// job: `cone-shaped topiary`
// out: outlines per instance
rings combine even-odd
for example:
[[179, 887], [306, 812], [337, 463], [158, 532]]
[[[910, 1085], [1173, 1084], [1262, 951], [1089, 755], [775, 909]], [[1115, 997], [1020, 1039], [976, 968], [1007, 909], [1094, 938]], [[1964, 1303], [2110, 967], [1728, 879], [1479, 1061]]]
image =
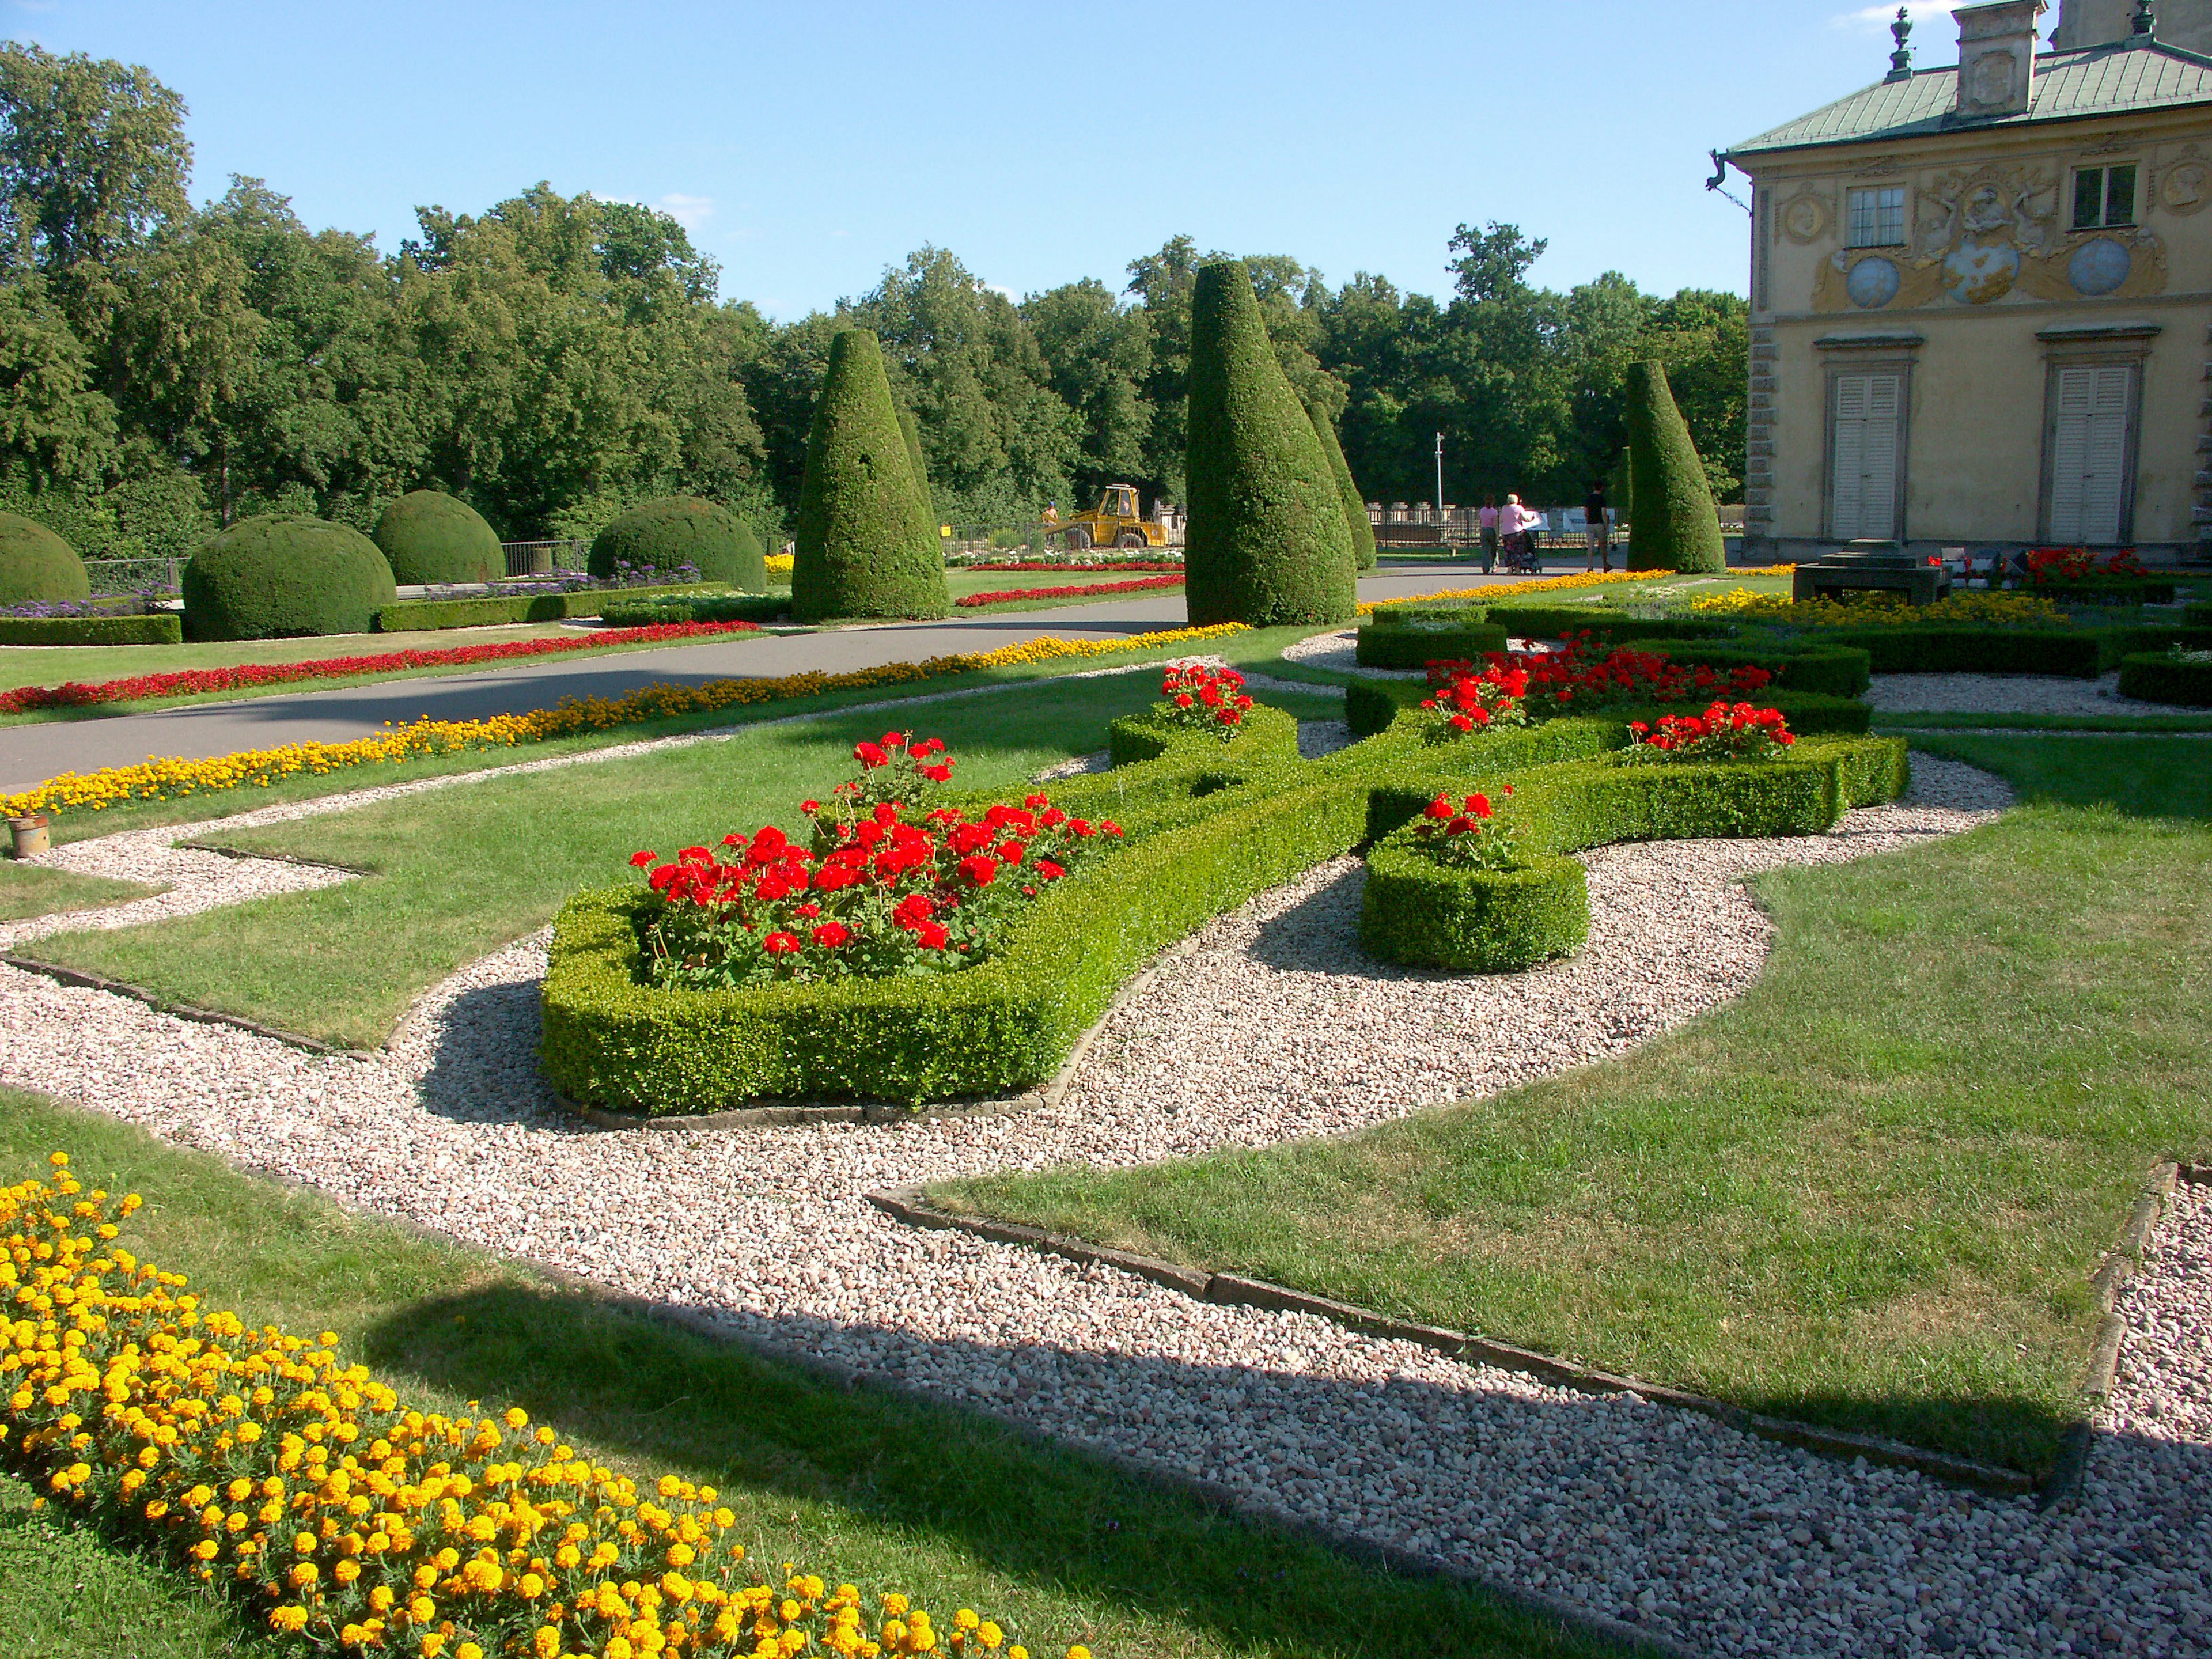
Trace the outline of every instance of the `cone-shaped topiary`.
[[465, 502], [438, 490], [418, 489], [390, 503], [380, 517], [373, 538], [392, 567], [396, 582], [404, 585], [488, 582], [502, 579], [507, 573], [501, 540], [486, 520]]
[[1276, 361], [1246, 268], [1240, 261], [1219, 261], [1198, 270], [1193, 298], [1186, 484], [1188, 513], [1185, 553], [1188, 615], [1194, 626], [1240, 621], [1255, 626], [1348, 622], [1356, 605], [1356, 566], [1345, 505], [1315, 426]]
[[1653, 361], [1631, 364], [1626, 379], [1626, 420], [1633, 500], [1629, 568], [1717, 573], [1725, 568], [1725, 551], [1716, 507], [1700, 461], [1671, 391], [1662, 366]]
[[44, 526], [15, 513], [0, 512], [0, 605], [87, 600], [89, 597], [88, 579], [81, 558], [64, 539]]
[[249, 518], [202, 544], [186, 563], [181, 580], [186, 638], [203, 641], [291, 637], [368, 632], [376, 613], [396, 599], [392, 569], [376, 544], [349, 526], [307, 516], [286, 514]]
[[897, 409], [902, 434], [912, 472], [916, 482], [923, 516], [933, 527], [937, 523], [935, 504], [928, 481], [926, 458], [921, 444], [917, 422], [911, 410], [902, 405]]
[[601, 580], [613, 578], [620, 563], [635, 571], [650, 568], [668, 581], [684, 564], [696, 568], [702, 582], [724, 584], [750, 592], [766, 592], [767, 580], [763, 545], [751, 526], [718, 504], [688, 495], [652, 499], [624, 513], [605, 526], [593, 540], [587, 560], [590, 574]]
[[1356, 568], [1363, 571], [1376, 565], [1376, 543], [1365, 506], [1343, 453], [1333, 421], [1321, 406], [1310, 401], [1306, 406], [1336, 482], [1352, 539]]
[[797, 516], [792, 608], [794, 620], [814, 621], [830, 617], [943, 617], [951, 609], [939, 541], [912, 465], [873, 332], [848, 329], [835, 336], [811, 428]]

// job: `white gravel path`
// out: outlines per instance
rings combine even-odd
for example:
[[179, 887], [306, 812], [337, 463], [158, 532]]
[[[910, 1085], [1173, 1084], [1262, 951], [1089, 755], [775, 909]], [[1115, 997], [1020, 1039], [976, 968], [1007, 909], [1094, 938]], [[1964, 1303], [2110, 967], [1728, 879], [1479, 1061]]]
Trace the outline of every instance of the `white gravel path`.
[[2094, 681], [2059, 676], [1950, 674], [1887, 674], [1873, 676], [1865, 700], [1877, 712], [1973, 712], [2068, 715], [2173, 714], [2173, 707], [2119, 696], [2118, 673], [2113, 672]]
[[[2124, 1306], [2156, 1346], [2134, 1346], [2081, 1504], [2054, 1511], [1961, 1493], [1914, 1475], [1797, 1453], [1632, 1397], [1589, 1397], [1298, 1316], [1197, 1304], [1143, 1280], [966, 1237], [905, 1230], [863, 1204], [866, 1190], [1079, 1158], [1103, 1166], [1386, 1120], [1454, 1091], [1493, 1089], [1631, 1045], [1720, 1003], [1757, 971], [1768, 928], [1735, 881], [1753, 869], [1850, 858], [1966, 828], [2004, 799], [1984, 774], [1921, 758], [1905, 804], [1855, 814], [1832, 837], [1614, 848], [1589, 857], [1595, 951], [1533, 975], [1485, 981], [1408, 973], [1364, 960], [1342, 942], [1357, 872], [1331, 866], [1202, 932], [1197, 957], [1118, 1013], [1059, 1111], [885, 1127], [607, 1133], [583, 1129], [555, 1109], [534, 1066], [542, 933], [476, 963], [427, 996], [382, 1057], [316, 1057], [240, 1031], [185, 1024], [131, 1002], [0, 969], [0, 1081], [82, 1099], [171, 1139], [635, 1293], [721, 1316], [736, 1329], [1009, 1413], [1057, 1434], [1235, 1487], [1271, 1505], [1491, 1572], [1722, 1653], [2194, 1653], [2212, 1644], [2212, 1509], [2203, 1390], [2211, 1210], [2177, 1206]], [[1194, 1019], [1184, 986], [1237, 984], [1267, 1019]]]

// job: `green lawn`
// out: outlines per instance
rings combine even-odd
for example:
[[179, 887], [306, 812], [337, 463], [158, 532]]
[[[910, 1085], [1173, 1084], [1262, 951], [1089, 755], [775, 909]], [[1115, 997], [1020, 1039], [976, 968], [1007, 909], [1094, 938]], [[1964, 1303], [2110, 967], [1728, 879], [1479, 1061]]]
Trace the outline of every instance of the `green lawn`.
[[9, 861], [0, 862], [0, 922], [115, 904], [150, 895], [161, 889], [137, 883], [86, 875]]
[[[417, 1407], [453, 1413], [465, 1401], [522, 1405], [595, 1458], [639, 1474], [672, 1471], [720, 1487], [754, 1559], [918, 1595], [945, 1620], [961, 1605], [998, 1617], [1042, 1659], [1081, 1640], [1106, 1659], [1480, 1659], [1601, 1653], [1468, 1591], [1373, 1571], [1273, 1529], [1226, 1519], [1069, 1453], [1042, 1448], [959, 1409], [824, 1384], [797, 1369], [712, 1343], [556, 1285], [520, 1265], [439, 1242], [163, 1144], [114, 1121], [21, 1094], [0, 1093], [0, 1182], [42, 1170], [48, 1150], [65, 1147], [85, 1182], [141, 1192], [149, 1201], [127, 1239], [145, 1257], [188, 1275], [210, 1305], [299, 1330], [331, 1329]], [[31, 1516], [21, 1483], [0, 1477], [0, 1650], [14, 1655], [201, 1659], [274, 1651], [222, 1601], [178, 1588], [165, 1570], [63, 1519]]]
[[2096, 1317], [2086, 1285], [2154, 1159], [2212, 1154], [2212, 1107], [2202, 1084], [2212, 1060], [2212, 912], [2203, 879], [2212, 853], [2212, 750], [2189, 738], [1931, 739], [1926, 746], [2011, 776], [2031, 804], [1996, 824], [1929, 848], [1760, 878], [1755, 890], [1779, 929], [1767, 969], [1741, 1001], [1624, 1059], [1362, 1133], [1109, 1174], [1081, 1168], [972, 1180], [940, 1189], [939, 1200], [1209, 1267], [1233, 1270], [1723, 1397], [1758, 1410], [1894, 1436], [2035, 1472], [2047, 1468], [2075, 1403]]
[[1997, 728], [2026, 732], [2212, 732], [2212, 715], [2067, 715], [1940, 711], [1878, 711], [1873, 720], [1878, 730], [1911, 732], [1964, 729]]
[[[240, 848], [324, 859], [376, 872], [368, 879], [129, 929], [54, 936], [40, 943], [41, 956], [152, 989], [171, 1000], [230, 1012], [344, 1045], [380, 1042], [422, 988], [544, 922], [577, 890], [633, 878], [624, 861], [640, 847], [664, 851], [774, 821], [795, 832], [800, 799], [824, 796], [853, 769], [852, 744], [896, 725], [946, 739], [959, 761], [958, 787], [1015, 791], [1041, 767], [1103, 747], [1109, 720], [1149, 707], [1158, 690], [1150, 674], [1044, 683], [1021, 692], [921, 707], [907, 716], [878, 712], [742, 730], [728, 741], [550, 773], [510, 777], [220, 838]], [[1300, 712], [1334, 714], [1337, 700], [1322, 698]]]

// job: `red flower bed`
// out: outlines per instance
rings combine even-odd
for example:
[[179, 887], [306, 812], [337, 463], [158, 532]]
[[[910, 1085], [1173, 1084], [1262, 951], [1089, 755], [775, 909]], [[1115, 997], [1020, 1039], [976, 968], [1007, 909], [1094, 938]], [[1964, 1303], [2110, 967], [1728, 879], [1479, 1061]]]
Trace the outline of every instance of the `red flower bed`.
[[228, 667], [141, 675], [90, 684], [72, 682], [52, 687], [22, 687], [0, 693], [0, 714], [153, 699], [307, 680], [343, 678], [417, 668], [465, 665], [485, 662], [758, 631], [757, 623], [738, 622], [674, 623], [431, 650], [415, 649], [278, 664], [250, 664]]
[[1528, 716], [1522, 700], [1527, 694], [1529, 675], [1522, 667], [1494, 665], [1479, 673], [1468, 660], [1443, 660], [1427, 665], [1431, 696], [1421, 702], [1420, 708], [1432, 717], [1425, 735], [1431, 743], [1443, 743], [1491, 727], [1526, 724]]
[[1109, 572], [1182, 572], [1185, 568], [1182, 562], [1172, 561], [1130, 561], [1103, 562], [1090, 565], [1072, 565], [1068, 563], [1036, 561], [996, 562], [974, 564], [961, 568], [974, 573], [1007, 572], [1066, 572], [1077, 570], [1095, 570]]
[[2120, 550], [2100, 558], [2087, 548], [2033, 548], [2024, 555], [2031, 586], [2062, 586], [2090, 582], [2103, 579], [2144, 579], [2150, 574], [2131, 550]]
[[[1448, 866], [1504, 871], [1518, 867], [1521, 862], [1517, 836], [1508, 823], [1494, 816], [1492, 801], [1486, 793], [1478, 793], [1463, 796], [1456, 805], [1449, 794], [1436, 795], [1413, 828], [1419, 843], [1431, 857]], [[1510, 784], [1503, 787], [1502, 794], [1510, 797], [1515, 791]]]
[[[1569, 635], [1561, 651], [1540, 653], [1489, 653], [1492, 672], [1517, 672], [1526, 678], [1519, 695], [1532, 710], [1545, 714], [1575, 713], [1612, 706], [1675, 702], [1723, 693], [1744, 694], [1765, 688], [1773, 677], [1765, 670], [1744, 665], [1724, 673], [1705, 665], [1687, 666], [1672, 662], [1664, 653], [1618, 647], [1598, 657], [1590, 635]], [[1431, 663], [1431, 684], [1438, 683], [1441, 670], [1449, 684], [1474, 672], [1468, 663]]]
[[653, 983], [707, 989], [945, 971], [988, 957], [1018, 909], [1121, 833], [1118, 824], [1071, 817], [1036, 793], [1018, 806], [996, 803], [975, 819], [955, 808], [919, 809], [928, 786], [949, 781], [953, 765], [941, 742], [894, 732], [854, 747], [863, 777], [839, 786], [832, 803], [801, 803], [814, 828], [805, 846], [774, 826], [722, 837], [723, 855], [703, 845], [684, 848], [669, 862], [647, 850], [632, 855], [658, 901], [642, 921]]
[[1170, 576], [1154, 576], [1124, 581], [1101, 582], [1036, 588], [993, 591], [969, 594], [956, 599], [955, 605], [960, 608], [975, 608], [1000, 603], [1124, 592], [1182, 586], [1185, 578], [1180, 574]]
[[1167, 668], [1163, 681], [1164, 712], [1172, 722], [1217, 736], [1224, 742], [1236, 737], [1254, 700], [1243, 691], [1244, 678], [1233, 669], [1215, 670], [1201, 665]]
[[1631, 745], [1625, 757], [1631, 761], [1698, 762], [1766, 759], [1778, 757], [1796, 742], [1781, 712], [1772, 708], [1758, 708], [1748, 702], [1715, 701], [1701, 716], [1664, 716], [1651, 726], [1639, 721], [1630, 723]]

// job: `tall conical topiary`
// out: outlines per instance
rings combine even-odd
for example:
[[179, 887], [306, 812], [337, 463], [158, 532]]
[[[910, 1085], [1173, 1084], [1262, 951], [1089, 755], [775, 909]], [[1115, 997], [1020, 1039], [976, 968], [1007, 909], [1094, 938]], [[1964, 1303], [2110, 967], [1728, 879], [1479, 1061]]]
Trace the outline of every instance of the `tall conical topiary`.
[[1725, 550], [1715, 504], [1703, 468], [1661, 363], [1642, 361], [1630, 366], [1626, 387], [1630, 466], [1633, 498], [1629, 568], [1717, 573], [1725, 568]]
[[1356, 565], [1344, 501], [1313, 422], [1279, 366], [1244, 264], [1220, 260], [1198, 270], [1193, 297], [1187, 460], [1186, 592], [1188, 618], [1194, 626], [1239, 621], [1255, 626], [1349, 622], [1356, 606]]
[[814, 621], [830, 617], [943, 617], [951, 610], [940, 549], [911, 464], [874, 333], [848, 329], [835, 336], [813, 420], [797, 514], [792, 611], [794, 620]]
[[1364, 501], [1352, 475], [1335, 429], [1334, 422], [1319, 404], [1309, 401], [1306, 406], [1337, 484], [1352, 536], [1357, 569], [1364, 570], [1374, 568], [1377, 557], [1376, 539]]
[[901, 432], [912, 473], [915, 481], [924, 518], [934, 527], [936, 522], [935, 506], [928, 480], [926, 458], [920, 441], [917, 421], [911, 410], [900, 404], [898, 412]]

